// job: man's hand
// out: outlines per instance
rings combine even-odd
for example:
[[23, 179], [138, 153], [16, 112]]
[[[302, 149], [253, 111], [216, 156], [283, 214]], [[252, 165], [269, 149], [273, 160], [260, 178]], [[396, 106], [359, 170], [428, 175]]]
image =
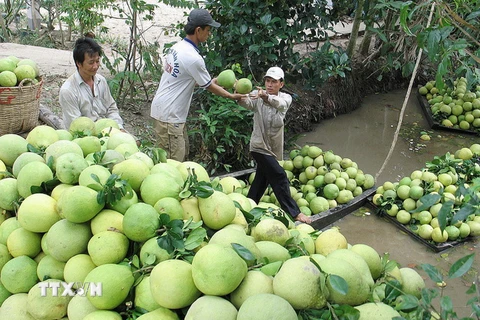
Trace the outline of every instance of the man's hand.
[[256, 87], [258, 91], [257, 92], [257, 93], [253, 98], [257, 99], [260, 98], [265, 102], [268, 102], [268, 96], [269, 96], [267, 92], [261, 87]]

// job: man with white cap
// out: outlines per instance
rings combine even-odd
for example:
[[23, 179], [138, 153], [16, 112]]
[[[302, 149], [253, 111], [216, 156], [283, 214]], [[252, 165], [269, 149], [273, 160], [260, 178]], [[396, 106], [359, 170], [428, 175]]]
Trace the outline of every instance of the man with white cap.
[[195, 9], [190, 12], [187, 23], [184, 28], [186, 35], [184, 39], [171, 47], [167, 55], [161, 80], [151, 106], [151, 117], [155, 119], [154, 126], [157, 136], [157, 145], [167, 151], [167, 157], [178, 161], [184, 161], [188, 148], [188, 137], [186, 133], [186, 122], [195, 86], [205, 89], [216, 95], [236, 100], [240, 99], [243, 95], [229, 92], [217, 84], [207, 71], [203, 57], [199, 53], [198, 45], [208, 39], [212, 27], [219, 27], [220, 23], [216, 22], [206, 9]]
[[310, 223], [312, 219], [301, 212], [296, 202], [292, 197], [290, 191], [290, 185], [284, 169], [280, 165], [278, 161], [283, 159], [284, 129], [284, 120], [286, 113], [292, 102], [292, 98], [289, 94], [279, 91], [284, 85], [284, 73], [282, 69], [278, 67], [271, 67], [267, 71], [264, 77], [265, 85], [265, 89], [259, 87], [248, 96], [241, 99], [238, 103], [254, 112], [254, 126], [250, 142], [250, 151], [257, 164], [255, 176], [247, 196], [258, 203], [269, 185], [271, 186], [278, 201], [282, 209], [288, 213], [297, 221]]

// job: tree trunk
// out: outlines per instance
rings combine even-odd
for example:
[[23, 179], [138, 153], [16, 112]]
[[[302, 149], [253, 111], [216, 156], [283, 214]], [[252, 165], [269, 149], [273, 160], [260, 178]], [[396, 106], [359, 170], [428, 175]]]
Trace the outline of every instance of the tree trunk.
[[374, 33], [366, 29], [364, 37], [360, 45], [359, 51], [360, 55], [364, 56], [368, 55], [371, 42], [373, 34]]
[[357, 7], [355, 11], [355, 16], [349, 41], [349, 43], [347, 49], [347, 55], [351, 58], [353, 57], [354, 51], [356, 47], [356, 43], [358, 38], [358, 32], [362, 21], [363, 9], [364, 4], [365, 0], [359, 0], [357, 4]]
[[9, 38], [7, 28], [6, 29], [5, 21], [3, 17], [1, 7], [0, 8], [0, 25], [2, 29], [3, 35], [3, 39], [4, 37], [5, 42], [9, 42]]

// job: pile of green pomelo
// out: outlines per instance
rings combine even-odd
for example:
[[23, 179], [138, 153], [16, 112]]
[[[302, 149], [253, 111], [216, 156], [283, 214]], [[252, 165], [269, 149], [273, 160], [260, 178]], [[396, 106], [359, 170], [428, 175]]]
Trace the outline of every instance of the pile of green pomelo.
[[446, 86], [439, 90], [435, 85], [435, 81], [429, 81], [423, 86], [419, 88], [419, 93], [427, 98], [434, 119], [440, 122], [444, 126], [458, 129], [476, 131], [480, 130], [480, 86], [477, 85], [475, 88], [468, 89], [466, 79], [462, 77], [454, 81], [453, 87]]
[[40, 79], [40, 72], [38, 67], [35, 61], [31, 59], [20, 59], [14, 55], [3, 58], [0, 59], [0, 87], [13, 87], [17, 86], [21, 83], [23, 85], [29, 85], [38, 83]]
[[[395, 218], [400, 223], [406, 226], [413, 232], [426, 241], [436, 244], [440, 244], [450, 241], [459, 241], [468, 237], [480, 235], [480, 216], [475, 208], [478, 204], [471, 199], [478, 199], [477, 191], [480, 175], [480, 144], [475, 144], [459, 149], [452, 154], [448, 153], [440, 157], [436, 156], [431, 162], [426, 163], [425, 168], [413, 171], [410, 176], [406, 176], [395, 182], [387, 181], [382, 185], [378, 187], [372, 201], [381, 212]], [[443, 213], [444, 226], [439, 218]]]
[[[0, 230], [0, 319], [47, 319], [94, 320], [125, 319], [134, 315], [140, 320], [195, 319], [218, 320], [295, 320], [304, 310], [326, 310], [333, 305], [351, 306], [362, 320], [385, 320], [400, 315], [395, 306], [383, 303], [386, 291], [394, 285], [404, 293], [419, 297], [426, 284], [416, 270], [401, 265], [366, 244], [349, 244], [345, 236], [335, 228], [319, 231], [306, 224], [296, 224], [276, 206], [270, 193], [258, 204], [244, 195], [249, 183], [232, 178], [211, 179], [202, 165], [189, 161], [159, 160], [148, 153], [140, 151], [133, 136], [120, 130], [114, 121], [106, 119], [95, 121], [81, 117], [73, 121], [68, 131], [45, 126], [37, 126], [25, 137], [13, 134], [0, 135], [0, 208], [2, 212]], [[312, 147], [306, 147], [290, 152], [290, 159], [281, 163], [300, 189], [291, 191], [304, 212], [318, 213], [348, 200], [374, 185], [373, 177], [363, 173], [352, 160]], [[73, 284], [78, 293], [72, 296], [61, 283]], [[89, 284], [101, 284], [102, 292], [90, 290]]]

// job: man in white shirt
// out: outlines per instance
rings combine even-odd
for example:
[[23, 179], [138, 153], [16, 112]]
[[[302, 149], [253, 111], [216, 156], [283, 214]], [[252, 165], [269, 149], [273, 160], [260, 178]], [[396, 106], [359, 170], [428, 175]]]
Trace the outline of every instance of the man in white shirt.
[[59, 100], [62, 110], [65, 128], [68, 129], [72, 121], [81, 116], [85, 116], [95, 121], [101, 118], [107, 118], [115, 120], [121, 129], [124, 130], [123, 125], [124, 124], [115, 101], [111, 94], [109, 87], [105, 78], [97, 72], [100, 66], [100, 58], [103, 53], [102, 48], [91, 37], [85, 37], [77, 40], [73, 51], [73, 56], [77, 71], [66, 80], [60, 89], [59, 96]]
[[190, 14], [185, 29], [187, 36], [181, 41], [172, 46], [167, 55], [164, 70], [155, 96], [152, 102], [150, 115], [154, 120], [154, 126], [157, 136], [157, 146], [167, 151], [167, 157], [179, 161], [184, 161], [188, 148], [188, 137], [186, 133], [186, 122], [195, 86], [202, 88], [222, 97], [238, 100], [244, 95], [229, 92], [217, 85], [215, 79], [212, 79], [206, 68], [204, 60], [199, 52], [198, 45], [208, 39], [211, 27], [220, 27], [219, 23], [214, 20], [206, 9], [193, 9]]

